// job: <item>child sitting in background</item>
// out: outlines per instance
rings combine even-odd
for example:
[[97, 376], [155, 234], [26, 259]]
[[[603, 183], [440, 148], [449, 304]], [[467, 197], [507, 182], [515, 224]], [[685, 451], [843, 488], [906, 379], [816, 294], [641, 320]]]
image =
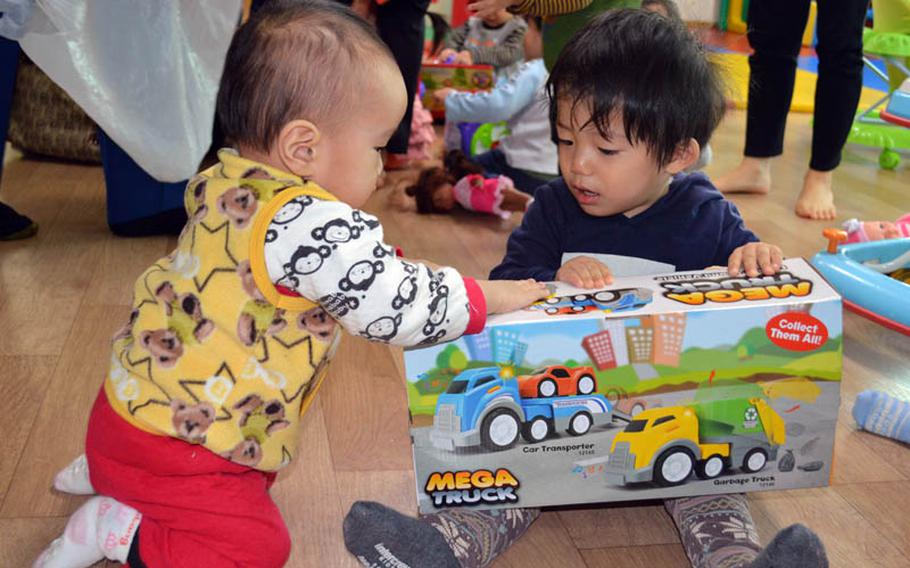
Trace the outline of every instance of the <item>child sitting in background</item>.
[[[566, 45], [549, 78], [551, 124], [558, 147], [562, 177], [539, 188], [521, 226], [511, 236], [504, 261], [490, 273], [493, 278], [531, 277], [568, 282], [584, 289], [608, 285], [614, 276], [696, 269], [724, 263], [732, 274], [771, 274], [781, 267], [781, 249], [761, 242], [745, 226], [735, 207], [725, 200], [704, 175], [683, 173], [697, 158], [722, 116], [724, 105], [720, 82], [696, 39], [678, 22], [637, 9], [610, 11], [594, 19]], [[411, 566], [438, 566], [482, 567], [507, 548], [537, 518], [538, 510], [473, 511], [465, 508], [448, 509], [417, 519], [407, 518], [379, 504], [357, 502], [345, 520], [345, 534], [368, 534], [372, 540], [347, 538], [348, 549], [378, 566], [377, 553], [367, 546], [381, 541], [383, 551]], [[800, 524], [781, 530], [763, 550], [744, 495], [714, 495], [665, 500], [665, 507], [676, 524], [687, 555], [695, 568], [820, 568], [828, 565], [819, 537]], [[432, 555], [434, 564], [422, 562]]]
[[445, 40], [445, 47], [439, 54], [440, 62], [464, 65], [490, 65], [494, 67], [497, 76], [510, 74], [523, 59], [522, 39], [527, 29], [527, 23], [520, 17], [514, 16], [505, 9], [501, 9], [481, 18], [472, 17], [462, 26], [452, 29]]
[[483, 168], [467, 159], [460, 150], [451, 150], [445, 157], [444, 168], [434, 167], [422, 171], [416, 183], [406, 188], [406, 194], [414, 198], [418, 214], [443, 213], [451, 211], [457, 204], [469, 211], [491, 214], [507, 219], [514, 211], [525, 211], [533, 199], [527, 194], [516, 190], [511, 179], [503, 175], [485, 179], [483, 175]]
[[539, 186], [554, 178], [558, 173], [556, 146], [552, 143], [549, 124], [549, 106], [545, 90], [548, 74], [542, 59], [542, 44], [539, 18], [529, 19], [528, 29], [523, 40], [527, 60], [512, 75], [499, 81], [492, 91], [472, 93], [443, 89], [435, 91], [434, 96], [446, 105], [446, 145], [450, 148], [458, 146], [455, 124], [459, 122], [490, 122], [507, 121], [510, 134], [499, 141], [497, 148], [474, 157], [474, 161], [480, 164], [488, 175], [505, 175], [512, 179], [517, 188], [530, 194]]
[[[456, 270], [396, 258], [376, 218], [360, 210], [374, 190], [382, 168], [381, 151], [406, 111], [405, 82], [391, 54], [368, 23], [337, 2], [274, 0], [259, 10], [236, 32], [228, 51], [216, 107], [226, 138], [238, 149], [219, 151], [219, 163], [190, 180], [185, 194], [189, 220], [172, 254], [155, 262], [136, 282], [130, 321], [115, 335], [110, 370], [89, 417], [86, 452], [56, 477], [55, 487], [73, 493], [97, 493], [70, 517], [64, 533], [37, 560], [36, 567], [86, 567], [106, 558], [135, 567], [284, 566], [290, 551], [290, 535], [268, 492], [278, 471], [295, 459], [302, 415], [320, 385], [342, 329], [370, 340], [401, 345], [431, 344], [481, 330], [487, 313], [516, 309], [546, 295], [544, 285], [531, 282], [485, 282], [462, 277]], [[337, 75], [326, 82], [326, 68]]]

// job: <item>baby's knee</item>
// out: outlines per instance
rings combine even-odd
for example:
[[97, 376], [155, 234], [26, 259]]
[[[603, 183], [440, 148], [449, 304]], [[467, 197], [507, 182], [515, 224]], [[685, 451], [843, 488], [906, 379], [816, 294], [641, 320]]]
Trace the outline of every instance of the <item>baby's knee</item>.
[[291, 539], [287, 527], [282, 523], [280, 526], [275, 528], [274, 532], [270, 533], [270, 537], [261, 549], [260, 564], [263, 568], [283, 568], [287, 563], [291, 549]]

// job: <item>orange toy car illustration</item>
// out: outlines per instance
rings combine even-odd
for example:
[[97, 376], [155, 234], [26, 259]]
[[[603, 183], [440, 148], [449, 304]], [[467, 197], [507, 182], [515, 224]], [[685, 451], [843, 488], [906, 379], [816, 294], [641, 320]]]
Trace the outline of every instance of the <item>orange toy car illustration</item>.
[[569, 367], [558, 365], [553, 365], [534, 370], [531, 374], [518, 377], [519, 394], [525, 398], [547, 398], [557, 396], [589, 395], [593, 393], [597, 387], [593, 369], [589, 367]]

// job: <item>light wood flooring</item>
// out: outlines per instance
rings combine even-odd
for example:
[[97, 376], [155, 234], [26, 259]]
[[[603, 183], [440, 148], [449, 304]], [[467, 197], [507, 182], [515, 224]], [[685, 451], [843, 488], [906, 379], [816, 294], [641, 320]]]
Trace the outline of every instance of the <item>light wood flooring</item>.
[[[112, 236], [106, 227], [103, 180], [100, 167], [27, 160], [12, 152], [5, 163], [0, 198], [41, 223], [38, 238], [0, 246], [0, 568], [24, 568], [59, 531], [82, 499], [58, 494], [50, 489], [54, 473], [82, 451], [87, 415], [109, 361], [109, 336], [127, 317], [132, 281], [150, 262], [169, 251], [175, 241], [167, 238], [123, 239]], [[371, 498], [413, 514], [416, 503], [399, 351], [348, 336], [321, 394], [304, 421], [301, 458], [281, 475], [273, 491], [295, 541], [289, 567], [352, 567], [356, 564], [342, 546], [341, 521], [352, 501]], [[751, 496], [752, 510], [764, 542], [788, 523], [803, 522], [822, 535], [833, 567], [910, 566], [910, 447], [857, 431], [850, 416], [853, 399], [864, 388], [878, 388], [910, 398], [910, 340], [849, 313], [845, 314], [843, 401], [837, 435], [837, 458], [830, 488], [772, 492]], [[658, 502], [637, 504], [547, 511], [515, 546], [496, 563], [497, 568], [569, 567], [614, 568], [687, 566], [673, 523]], [[482, 277], [503, 256], [506, 238], [518, 220], [503, 221], [464, 215], [423, 217], [388, 207], [389, 189], [378, 192], [366, 207], [383, 220], [388, 242], [402, 246], [409, 256], [454, 265], [469, 276]], [[780, 244], [789, 256], [812, 256], [823, 244], [820, 233], [825, 223], [800, 220], [791, 212], [808, 158], [810, 132], [808, 115], [791, 115], [784, 156], [775, 164], [772, 195], [734, 197], [750, 226], [765, 240]], [[849, 146], [835, 180], [840, 220], [850, 217], [893, 220], [910, 209], [910, 155], [896, 172], [877, 169], [877, 151]], [[742, 147], [744, 115], [731, 111], [713, 142], [715, 160], [708, 173], [717, 174], [737, 164]], [[411, 173], [390, 175], [392, 184]]]

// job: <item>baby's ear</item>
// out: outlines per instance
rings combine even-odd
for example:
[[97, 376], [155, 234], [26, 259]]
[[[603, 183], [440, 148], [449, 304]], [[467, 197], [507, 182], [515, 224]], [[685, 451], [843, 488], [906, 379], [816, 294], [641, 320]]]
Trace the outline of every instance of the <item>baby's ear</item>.
[[673, 155], [671, 160], [664, 168], [669, 174], [674, 175], [686, 170], [697, 162], [701, 151], [699, 144], [694, 138], [690, 138], [687, 142], [681, 143], [677, 148]]
[[303, 178], [311, 177], [317, 157], [317, 148], [322, 135], [319, 129], [314, 123], [304, 119], [297, 119], [286, 124], [280, 131], [275, 149], [281, 161], [290, 172]]

